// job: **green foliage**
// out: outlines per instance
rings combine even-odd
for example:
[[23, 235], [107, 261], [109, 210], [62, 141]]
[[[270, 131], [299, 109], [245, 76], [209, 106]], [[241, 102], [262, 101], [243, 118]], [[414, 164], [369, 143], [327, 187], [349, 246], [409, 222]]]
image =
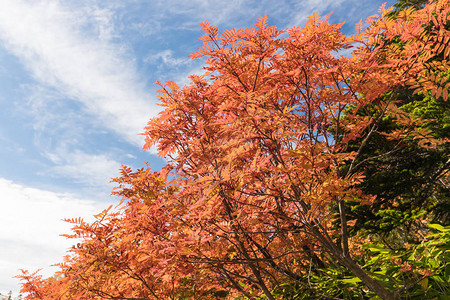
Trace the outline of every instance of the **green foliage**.
[[[349, 201], [349, 220], [356, 220], [355, 226], [351, 227], [351, 234], [355, 235], [362, 229], [371, 233], [389, 232], [400, 226], [411, 224], [425, 217], [432, 221], [448, 225], [448, 213], [450, 209], [450, 195], [445, 178], [449, 166], [450, 148], [449, 143], [433, 147], [426, 148], [419, 146], [417, 141], [412, 139], [401, 143], [387, 139], [386, 135], [397, 129], [394, 118], [388, 115], [379, 122], [378, 129], [367, 142], [356, 163], [355, 172], [363, 172], [366, 177], [360, 187], [366, 194], [375, 195], [376, 199], [369, 205]], [[396, 95], [396, 99], [403, 99], [400, 109], [406, 113], [426, 120], [417, 127], [429, 130], [437, 138], [450, 138], [450, 102], [428, 96], [414, 95], [406, 89]], [[366, 107], [357, 112], [362, 115], [374, 115], [378, 113], [375, 107]], [[356, 141], [353, 150], [357, 151], [360, 141]], [[341, 172], [346, 173], [345, 167]]]
[[[405, 243], [395, 242], [397, 235], [393, 233], [388, 248], [385, 243], [378, 242], [368, 243], [363, 246], [364, 254], [357, 258], [364, 264], [364, 270], [383, 283], [387, 287], [395, 291], [400, 299], [431, 299], [442, 300], [446, 299], [450, 292], [450, 267], [447, 263], [450, 259], [450, 226], [442, 226], [438, 224], [428, 224], [428, 233], [422, 242], [412, 243]], [[311, 299], [379, 299], [374, 293], [365, 288], [360, 279], [352, 275], [342, 267], [334, 266], [318, 272], [311, 272], [298, 283], [287, 282], [279, 285], [273, 294], [288, 299], [302, 300]]]
[[[376, 130], [361, 152], [356, 164], [355, 172], [363, 172], [366, 177], [361, 187], [365, 193], [378, 196], [371, 205], [360, 205], [356, 202], [348, 204], [352, 208], [349, 219], [356, 219], [356, 225], [352, 229], [352, 234], [356, 234], [361, 229], [367, 230], [373, 233], [388, 232], [401, 225], [410, 224], [426, 215], [432, 221], [448, 225], [450, 219], [448, 213], [450, 209], [450, 194], [446, 178], [449, 166], [450, 146], [448, 142], [440, 145], [425, 147], [417, 140], [410, 138], [399, 143], [385, 136], [400, 128], [394, 116], [388, 114], [381, 119]], [[445, 140], [450, 138], [450, 101], [444, 101], [442, 97], [438, 98], [426, 95], [421, 92], [415, 95], [411, 89], [406, 87], [393, 94], [389, 91], [384, 98], [392, 97], [394, 101], [402, 112], [422, 121], [409, 130], [414, 131], [425, 130], [437, 139]], [[380, 109], [375, 106], [371, 105], [359, 109], [356, 113], [362, 116], [375, 116], [380, 113]], [[357, 151], [361, 140], [356, 140], [352, 150]], [[443, 75], [450, 77], [450, 71]], [[353, 108], [347, 113], [354, 113]]]
[[397, 248], [388, 248], [382, 243], [375, 243], [363, 245], [367, 252], [365, 269], [400, 295], [402, 299], [447, 299], [446, 297], [450, 292], [450, 267], [447, 263], [450, 259], [450, 226], [445, 227], [437, 224], [429, 224], [429, 233], [421, 243], [407, 243]]
[[302, 300], [315, 299], [365, 299], [368, 291], [364, 286], [359, 278], [352, 276], [346, 269], [336, 266], [321, 270], [318, 272], [312, 272], [303, 278], [302, 282], [295, 284], [289, 283], [281, 284], [274, 292], [274, 296], [282, 296], [282, 299]]
[[[431, 129], [436, 138], [441, 138], [450, 137], [450, 101], [445, 101], [441, 98], [437, 98], [429, 96], [423, 96], [421, 92], [416, 99], [402, 106], [402, 109], [407, 112], [412, 114], [415, 118], [420, 118], [427, 121], [423, 123], [421, 127], [424, 128]], [[449, 73], [445, 75], [450, 75], [450, 71]]]

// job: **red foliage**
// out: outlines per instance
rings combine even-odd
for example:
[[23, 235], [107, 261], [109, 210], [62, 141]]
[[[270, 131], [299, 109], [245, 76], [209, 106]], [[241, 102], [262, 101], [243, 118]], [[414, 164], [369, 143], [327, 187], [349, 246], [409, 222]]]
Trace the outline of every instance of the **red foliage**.
[[[22, 274], [22, 292], [28, 293], [27, 299], [166, 299], [178, 297], [211, 297], [264, 294], [272, 300], [271, 290], [285, 280], [297, 280], [307, 273], [311, 260], [320, 268], [324, 259], [330, 259], [346, 267], [383, 298], [388, 298], [390, 293], [366, 274], [351, 258], [348, 240], [345, 200], [371, 201], [372, 197], [361, 194], [356, 185], [365, 179], [353, 170], [353, 165], [366, 141], [374, 132], [381, 117], [390, 113], [402, 129], [389, 135], [394, 139], [414, 138], [427, 141], [422, 145], [440, 144], [428, 134], [412, 130], [419, 122], [397, 108], [391, 97], [383, 96], [401, 86], [411, 85], [446, 99], [448, 86], [429, 71], [448, 68], [446, 60], [430, 66], [429, 58], [439, 55], [449, 56], [449, 32], [444, 28], [450, 7], [447, 1], [438, 1], [419, 11], [407, 10], [394, 20], [385, 17], [386, 11], [382, 8], [380, 17], [374, 17], [368, 29], [348, 38], [341, 33], [341, 24], [333, 25], [315, 15], [311, 16], [304, 28], [296, 27], [283, 31], [267, 25], [267, 17], [259, 19], [254, 28], [226, 30], [222, 33], [207, 22], [200, 24], [206, 33], [201, 39], [203, 46], [192, 57], [207, 57], [204, 76], [190, 76], [191, 84], [180, 89], [173, 81], [161, 85], [160, 102], [166, 108], [145, 127], [146, 142], [144, 149], [157, 145], [159, 153], [170, 161], [160, 173], [142, 169], [135, 172], [124, 166], [115, 193], [124, 197], [124, 202], [115, 211], [107, 210], [96, 216], [97, 220], [91, 225], [80, 220], [68, 220], [75, 224], [71, 238], [82, 239], [66, 258], [55, 278], [44, 280], [35, 275]], [[369, 104], [377, 106], [382, 113], [374, 118], [350, 113]], [[331, 232], [330, 208], [340, 207], [341, 232]], [[358, 138], [362, 141], [358, 151], [347, 151], [347, 143]], [[336, 54], [347, 49], [355, 50], [350, 58]], [[403, 41], [403, 46], [388, 41], [395, 37]], [[343, 164], [351, 166], [342, 174]], [[431, 29], [422, 25], [432, 22]]]

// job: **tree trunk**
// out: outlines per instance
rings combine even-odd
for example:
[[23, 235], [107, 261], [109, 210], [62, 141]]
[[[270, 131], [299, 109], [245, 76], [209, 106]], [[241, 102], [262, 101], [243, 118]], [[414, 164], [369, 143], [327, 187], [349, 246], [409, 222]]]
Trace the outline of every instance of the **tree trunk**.
[[358, 266], [354, 260], [347, 256], [342, 258], [341, 259], [342, 264], [345, 266], [356, 276], [371, 290], [376, 293], [379, 297], [385, 300], [393, 300], [397, 298], [394, 293], [388, 290], [376, 280], [372, 278], [362, 269]]
[[396, 300], [396, 295], [392, 292], [387, 289], [379, 282], [371, 277], [351, 258], [349, 253], [344, 250], [339, 249], [333, 242], [333, 241], [326, 236], [323, 235], [317, 227], [321, 226], [311, 226], [312, 232], [325, 249], [327, 249], [331, 255], [339, 261], [342, 265], [346, 267], [357, 277], [371, 290], [384, 300]]

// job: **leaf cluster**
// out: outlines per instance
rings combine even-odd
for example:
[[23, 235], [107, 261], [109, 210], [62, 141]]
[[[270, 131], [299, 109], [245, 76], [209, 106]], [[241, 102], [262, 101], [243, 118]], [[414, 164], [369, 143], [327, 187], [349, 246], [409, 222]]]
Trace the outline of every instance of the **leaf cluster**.
[[[443, 261], [448, 258], [448, 228], [431, 222], [445, 224], [448, 189], [448, 76], [450, 3], [442, 0], [430, 3], [420, 10], [404, 9], [394, 19], [383, 6], [378, 17], [370, 17], [367, 29], [350, 38], [341, 33], [341, 24], [328, 24], [328, 17], [311, 16], [305, 26], [281, 31], [268, 25], [267, 17], [260, 18], [252, 28], [226, 30], [222, 32], [207, 22], [202, 23], [205, 34], [201, 39], [203, 45], [192, 57], [206, 57], [205, 74], [190, 76], [191, 83], [180, 89], [173, 81], [161, 85], [159, 100], [164, 110], [145, 127], [146, 149], [156, 145], [160, 156], [167, 158], [168, 165], [157, 173], [148, 168], [134, 171], [123, 165], [114, 193], [122, 197], [122, 202], [101, 212], [91, 224], [80, 218], [66, 221], [73, 224], [73, 232], [65, 237], [79, 240], [59, 266], [61, 270], [48, 280], [25, 271], [19, 276], [26, 299], [374, 299], [434, 297], [447, 290], [448, 269]], [[351, 47], [353, 51], [350, 58], [336, 54]]]

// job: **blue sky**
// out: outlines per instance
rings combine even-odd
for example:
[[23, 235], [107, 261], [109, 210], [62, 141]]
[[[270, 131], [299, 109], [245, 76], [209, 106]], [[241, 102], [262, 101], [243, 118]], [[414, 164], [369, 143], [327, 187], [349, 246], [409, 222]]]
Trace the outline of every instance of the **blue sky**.
[[303, 26], [308, 15], [317, 12], [323, 15], [333, 12], [330, 22], [336, 23], [346, 21], [344, 32], [348, 34], [354, 33], [355, 23], [375, 13], [384, 1], [336, 0], [265, 0], [261, 1], [153, 0], [0, 0], [0, 203], [1, 207], [0, 230], [0, 292], [4, 294], [10, 290], [18, 294], [17, 280], [12, 278], [20, 268], [33, 270], [43, 268], [42, 274], [49, 276], [54, 270], [50, 265], [59, 262], [71, 243], [58, 234], [67, 233], [70, 227], [60, 219], [80, 216], [87, 219], [118, 200], [109, 194], [113, 186], [109, 179], [117, 176], [120, 165], [125, 164], [134, 168], [144, 167], [146, 161], [157, 171], [165, 162], [150, 151], [142, 152], [143, 137], [139, 135], [150, 118], [158, 113], [155, 81], [173, 80], [182, 85], [186, 83], [188, 74], [201, 74], [202, 60], [192, 60], [187, 56], [201, 47], [198, 39], [203, 34], [198, 24], [205, 20], [222, 29], [252, 26], [257, 19], [265, 14], [269, 15], [269, 23], [283, 29], [294, 26]]

